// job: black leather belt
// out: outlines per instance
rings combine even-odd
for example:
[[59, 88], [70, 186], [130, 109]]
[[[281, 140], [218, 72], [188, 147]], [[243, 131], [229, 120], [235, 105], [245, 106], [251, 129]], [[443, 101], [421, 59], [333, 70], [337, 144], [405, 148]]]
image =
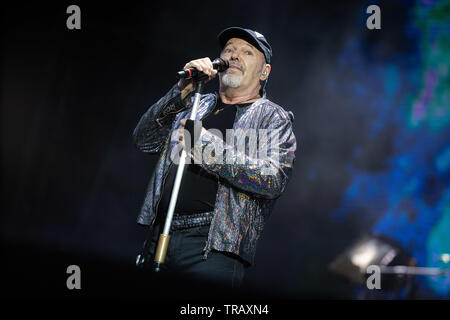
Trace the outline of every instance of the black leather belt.
[[172, 230], [176, 230], [190, 228], [194, 227], [210, 225], [215, 212], [205, 212], [207, 213], [191, 214], [187, 214], [183, 215], [179, 214], [174, 214], [172, 221], [172, 225], [171, 226]]

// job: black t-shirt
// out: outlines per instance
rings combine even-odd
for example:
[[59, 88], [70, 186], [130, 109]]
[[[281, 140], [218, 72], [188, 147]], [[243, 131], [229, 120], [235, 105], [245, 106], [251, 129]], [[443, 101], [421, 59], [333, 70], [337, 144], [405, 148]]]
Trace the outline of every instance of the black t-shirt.
[[[213, 211], [215, 203], [218, 184], [218, 177], [210, 174], [196, 164], [186, 164], [184, 170], [176, 205], [175, 213], [182, 214], [193, 214]], [[232, 129], [238, 105], [228, 104], [224, 104], [219, 97], [215, 108], [202, 119], [202, 124], [205, 129], [217, 129], [221, 131], [224, 141], [226, 137], [226, 129]], [[165, 215], [168, 210], [169, 205], [174, 182], [178, 166], [176, 164], [172, 164], [163, 186], [163, 190], [157, 212], [161, 215]], [[246, 104], [239, 104], [239, 106], [244, 106], [252, 104], [248, 103]]]

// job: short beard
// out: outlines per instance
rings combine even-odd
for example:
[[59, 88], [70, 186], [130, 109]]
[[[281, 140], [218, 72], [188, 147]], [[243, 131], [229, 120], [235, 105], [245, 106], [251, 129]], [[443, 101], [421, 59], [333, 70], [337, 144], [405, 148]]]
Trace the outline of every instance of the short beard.
[[222, 84], [228, 87], [234, 88], [238, 88], [241, 84], [243, 79], [243, 76], [236, 75], [232, 75], [225, 73], [222, 77]]

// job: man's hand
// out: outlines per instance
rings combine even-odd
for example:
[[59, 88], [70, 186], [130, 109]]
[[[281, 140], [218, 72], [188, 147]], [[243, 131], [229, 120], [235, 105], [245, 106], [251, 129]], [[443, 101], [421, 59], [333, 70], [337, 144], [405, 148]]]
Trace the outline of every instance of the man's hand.
[[[206, 82], [212, 79], [216, 76], [218, 71], [214, 69], [211, 60], [207, 57], [205, 58], [193, 60], [187, 63], [182, 69], [185, 70], [190, 68], [194, 68], [201, 72], [202, 72], [208, 76], [208, 79], [204, 82]], [[190, 93], [195, 89], [195, 87], [193, 79], [182, 79], [177, 83], [181, 91], [181, 98], [183, 99]]]

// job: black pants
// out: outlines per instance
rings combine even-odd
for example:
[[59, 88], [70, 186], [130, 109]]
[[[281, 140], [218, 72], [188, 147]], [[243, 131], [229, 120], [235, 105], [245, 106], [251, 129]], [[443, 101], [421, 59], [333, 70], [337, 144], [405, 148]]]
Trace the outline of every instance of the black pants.
[[[170, 239], [165, 260], [161, 267], [161, 273], [173, 272], [190, 280], [199, 280], [205, 283], [213, 283], [232, 288], [241, 286], [244, 276], [246, 264], [241, 258], [231, 253], [225, 252], [214, 251], [209, 252], [206, 260], [203, 259], [204, 249], [207, 239], [209, 230], [209, 226], [196, 227], [171, 231], [170, 235]], [[154, 226], [152, 240], [149, 249], [150, 256], [153, 260], [160, 233], [164, 227], [158, 224]]]

